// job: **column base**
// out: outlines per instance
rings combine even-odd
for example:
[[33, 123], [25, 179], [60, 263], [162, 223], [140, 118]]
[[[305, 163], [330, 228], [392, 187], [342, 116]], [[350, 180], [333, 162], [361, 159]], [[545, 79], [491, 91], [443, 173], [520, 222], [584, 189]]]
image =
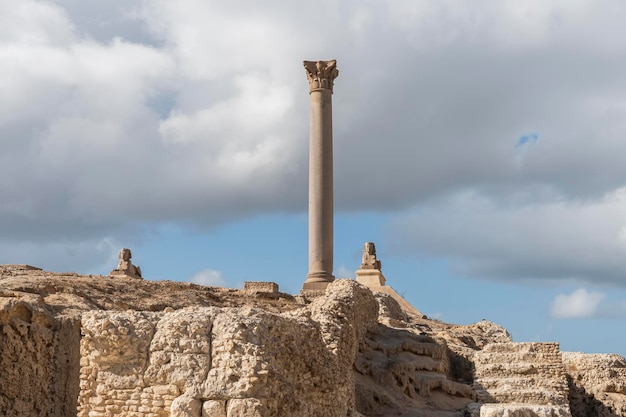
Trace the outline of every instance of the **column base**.
[[332, 274], [324, 273], [309, 273], [306, 280], [303, 285], [303, 290], [314, 290], [316, 291], [325, 290], [328, 285], [336, 279]]
[[306, 282], [304, 283], [302, 288], [303, 290], [307, 290], [322, 291], [326, 289], [326, 287], [331, 283], [327, 281], [325, 282]]

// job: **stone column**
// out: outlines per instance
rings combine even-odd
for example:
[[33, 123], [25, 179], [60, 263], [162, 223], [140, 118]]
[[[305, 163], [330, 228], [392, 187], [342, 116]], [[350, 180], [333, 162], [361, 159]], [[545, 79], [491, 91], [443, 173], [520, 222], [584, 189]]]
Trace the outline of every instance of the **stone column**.
[[333, 271], [333, 165], [332, 132], [332, 99], [334, 79], [338, 76], [335, 59], [330, 61], [303, 61], [310, 87], [310, 139], [309, 174], [309, 270], [302, 290], [324, 290], [328, 284], [334, 280]]

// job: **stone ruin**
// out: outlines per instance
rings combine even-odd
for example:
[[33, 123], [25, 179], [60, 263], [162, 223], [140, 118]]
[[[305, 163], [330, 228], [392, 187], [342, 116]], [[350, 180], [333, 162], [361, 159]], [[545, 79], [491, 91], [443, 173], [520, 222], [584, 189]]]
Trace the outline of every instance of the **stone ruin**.
[[252, 281], [244, 282], [244, 291], [255, 293], [264, 293], [275, 294], [279, 292], [279, 287], [277, 283], [271, 282]]
[[[362, 285], [354, 280], [339, 279], [329, 284], [325, 292], [311, 299], [280, 293], [275, 283], [250, 281], [243, 291], [169, 281], [154, 282], [125, 276], [111, 277], [46, 272], [33, 267], [0, 265], [0, 415], [7, 417], [37, 416], [50, 417], [371, 417], [394, 416], [461, 417], [626, 417], [626, 362], [622, 356], [560, 352], [558, 343], [513, 343], [506, 329], [486, 321], [463, 327], [428, 319], [387, 285]], [[366, 242], [361, 270], [380, 271], [381, 263], [372, 244]]]

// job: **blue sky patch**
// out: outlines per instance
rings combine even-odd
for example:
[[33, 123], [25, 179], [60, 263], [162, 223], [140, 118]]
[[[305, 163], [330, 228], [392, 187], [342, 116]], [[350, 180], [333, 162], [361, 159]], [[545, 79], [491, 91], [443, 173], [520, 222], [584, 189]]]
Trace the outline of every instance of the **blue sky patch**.
[[526, 134], [521, 136], [518, 140], [517, 145], [516, 143], [515, 148], [517, 148], [526, 144], [527, 143], [535, 143], [538, 139], [538, 133], [529, 133], [531, 134]]

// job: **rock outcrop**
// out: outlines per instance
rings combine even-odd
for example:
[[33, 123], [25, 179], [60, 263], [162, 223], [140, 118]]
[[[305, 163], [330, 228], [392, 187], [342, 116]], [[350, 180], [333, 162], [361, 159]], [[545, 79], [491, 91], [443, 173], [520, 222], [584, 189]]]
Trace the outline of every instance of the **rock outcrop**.
[[613, 354], [591, 354], [564, 352], [563, 359], [568, 373], [570, 403], [573, 417], [593, 416], [604, 417], [626, 416], [626, 362], [623, 357]]
[[78, 413], [81, 417], [129, 416], [140, 417], [171, 416], [200, 417], [203, 409], [217, 410], [228, 417], [241, 416], [260, 417], [279, 416], [347, 416], [355, 410], [353, 374], [349, 371], [356, 358], [359, 343], [366, 330], [376, 324], [377, 306], [372, 294], [354, 282], [345, 280], [332, 283], [326, 297], [320, 297], [307, 307], [294, 314], [281, 315], [254, 308], [220, 308], [210, 307], [186, 309], [170, 312], [101, 311], [84, 313], [82, 323], [80, 391]]
[[0, 415], [4, 417], [45, 416], [69, 416], [76, 415], [76, 407], [79, 390], [78, 377], [80, 330], [80, 320], [64, 317], [54, 317], [50, 312], [38, 305], [39, 297], [28, 294], [22, 296], [0, 293]]
[[[391, 328], [381, 324], [368, 332], [365, 337], [365, 341], [355, 363], [357, 399], [357, 408], [363, 414], [369, 416], [410, 415], [447, 416], [463, 416], [466, 405], [472, 402], [472, 388], [468, 385], [457, 382], [449, 378], [451, 364], [448, 349], [444, 341], [403, 328]], [[401, 410], [403, 414], [396, 414]]]
[[156, 282], [129, 277], [83, 276], [71, 273], [51, 273], [23, 265], [0, 266], [0, 415], [10, 417], [35, 416], [52, 417], [209, 417], [322, 416], [535, 417], [607, 417], [626, 416], [626, 362], [619, 355], [589, 355], [560, 352], [556, 343], [512, 343], [507, 330], [487, 320], [463, 327], [426, 318], [389, 287], [367, 288], [351, 280], [338, 280], [329, 285], [325, 293], [311, 300], [274, 291], [240, 291], [167, 281]]

